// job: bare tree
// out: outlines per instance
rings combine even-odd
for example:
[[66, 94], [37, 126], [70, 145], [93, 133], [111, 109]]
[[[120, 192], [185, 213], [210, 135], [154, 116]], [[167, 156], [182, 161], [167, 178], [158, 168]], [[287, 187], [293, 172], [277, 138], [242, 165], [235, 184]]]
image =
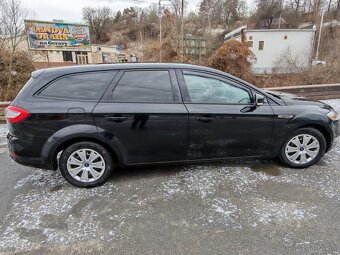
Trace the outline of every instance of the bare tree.
[[181, 1], [183, 0], [171, 0], [169, 6], [170, 4], [170, 9], [176, 16], [180, 16], [181, 12]]
[[212, 21], [212, 17], [214, 13], [214, 10], [216, 10], [216, 6], [218, 3], [218, 1], [216, 0], [203, 0], [200, 5], [199, 11], [201, 15], [206, 18], [208, 23], [208, 28], [209, 36], [211, 39]]
[[262, 23], [266, 28], [270, 29], [275, 18], [278, 18], [282, 12], [283, 6], [283, 0], [258, 0], [257, 5], [257, 10], [256, 14]]
[[245, 11], [244, 9], [246, 5], [246, 2], [241, 0], [242, 1], [236, 0], [226, 0], [222, 2], [222, 6], [221, 10], [223, 11], [222, 15], [223, 21], [227, 24], [229, 24], [237, 20], [242, 16], [243, 16]]
[[283, 15], [288, 24], [293, 27], [298, 27], [298, 26], [301, 22], [301, 14], [305, 12], [305, 8], [308, 0], [288, 0], [285, 5], [283, 12]]
[[295, 14], [299, 14], [300, 12], [300, 8], [303, 6], [304, 2], [303, 0], [289, 0], [289, 4], [291, 9]]
[[106, 40], [104, 33], [105, 29], [110, 22], [111, 18], [111, 9], [107, 7], [98, 8], [86, 7], [82, 9], [83, 19], [89, 24], [91, 31], [95, 38], [94, 39], [95, 42], [102, 42]]
[[318, 17], [320, 13], [322, 5], [324, 4], [324, 0], [311, 0], [310, 3], [311, 1], [312, 12], [313, 10], [314, 21], [315, 23], [318, 19]]
[[0, 37], [2, 41], [1, 45], [8, 50], [9, 54], [8, 56], [9, 58], [8, 63], [5, 74], [7, 74], [7, 85], [5, 99], [7, 100], [9, 95], [12, 84], [14, 71], [13, 70], [14, 66], [13, 65], [14, 57], [19, 45], [24, 39], [24, 19], [28, 16], [27, 11], [22, 5], [20, 0], [2, 0], [0, 3]]

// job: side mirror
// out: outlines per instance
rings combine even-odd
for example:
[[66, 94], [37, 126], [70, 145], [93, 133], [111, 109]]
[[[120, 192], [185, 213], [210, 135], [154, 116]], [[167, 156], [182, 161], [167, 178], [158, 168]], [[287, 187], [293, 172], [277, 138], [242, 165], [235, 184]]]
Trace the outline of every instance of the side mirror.
[[259, 94], [255, 94], [254, 101], [255, 101], [254, 103], [256, 107], [261, 106], [265, 103], [265, 97], [263, 95]]

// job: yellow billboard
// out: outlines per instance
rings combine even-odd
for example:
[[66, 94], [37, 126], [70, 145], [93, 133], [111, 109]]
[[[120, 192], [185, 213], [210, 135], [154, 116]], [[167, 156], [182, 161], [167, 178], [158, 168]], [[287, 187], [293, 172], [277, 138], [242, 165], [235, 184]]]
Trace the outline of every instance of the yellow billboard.
[[25, 27], [27, 32], [28, 42], [30, 50], [59, 50], [82, 51], [91, 51], [89, 28], [87, 25], [58, 22], [39, 21], [33, 20], [25, 20]]

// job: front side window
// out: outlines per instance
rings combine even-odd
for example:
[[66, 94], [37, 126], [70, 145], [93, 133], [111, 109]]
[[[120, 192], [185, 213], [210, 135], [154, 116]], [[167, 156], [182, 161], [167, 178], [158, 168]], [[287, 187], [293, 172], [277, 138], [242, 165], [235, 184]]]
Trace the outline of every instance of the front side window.
[[113, 92], [113, 101], [120, 102], [174, 102], [174, 97], [170, 77], [168, 71], [156, 70], [154, 71], [128, 71], [124, 73]]
[[193, 73], [189, 73], [184, 72], [184, 76], [185, 82], [187, 86], [188, 92], [192, 103], [209, 103], [232, 104], [252, 104], [252, 99], [248, 91], [244, 89], [227, 83], [227, 82], [217, 79]]
[[53, 82], [44, 89], [38, 94], [41, 96], [63, 98], [75, 99], [96, 100], [100, 98], [104, 91], [111, 81], [114, 73], [110, 72], [92, 72], [77, 74], [67, 75], [60, 78]]

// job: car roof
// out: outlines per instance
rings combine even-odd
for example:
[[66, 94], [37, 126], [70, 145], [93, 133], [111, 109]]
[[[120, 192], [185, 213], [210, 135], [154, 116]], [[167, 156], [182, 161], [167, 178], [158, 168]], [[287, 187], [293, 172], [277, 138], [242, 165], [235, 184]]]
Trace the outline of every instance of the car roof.
[[[49, 76], [50, 75], [54, 76], [85, 72], [98, 71], [120, 70], [139, 69], [183, 69], [209, 72], [233, 79], [233, 80], [243, 83], [256, 90], [259, 91], [260, 89], [253, 85], [239, 78], [232, 75], [216, 69], [203, 66], [189, 64], [175, 63], [115, 63], [113, 64], [92, 64], [61, 67], [42, 69], [32, 72], [32, 77], [36, 78], [42, 74]], [[261, 93], [264, 93], [274, 101], [277, 101], [274, 97], [261, 90]]]
[[47, 75], [65, 75], [75, 73], [97, 71], [119, 70], [140, 69], [183, 69], [210, 72], [224, 76], [252, 87], [255, 89], [259, 89], [253, 85], [239, 78], [232, 75], [216, 69], [203, 66], [189, 64], [175, 63], [115, 63], [113, 64], [92, 64], [80, 65], [61, 67], [42, 69], [36, 71], [32, 73], [32, 77], [36, 78], [42, 74]]
[[115, 64], [96, 64], [80, 65], [63, 67], [49, 68], [32, 72], [36, 75], [43, 73], [47, 74], [64, 74], [80, 72], [96, 71], [115, 70], [141, 69], [147, 69], [168, 68], [187, 69], [207, 71], [218, 73], [225, 75], [229, 75], [228, 74], [212, 68], [201, 66], [188, 64], [172, 63], [117, 63]]

